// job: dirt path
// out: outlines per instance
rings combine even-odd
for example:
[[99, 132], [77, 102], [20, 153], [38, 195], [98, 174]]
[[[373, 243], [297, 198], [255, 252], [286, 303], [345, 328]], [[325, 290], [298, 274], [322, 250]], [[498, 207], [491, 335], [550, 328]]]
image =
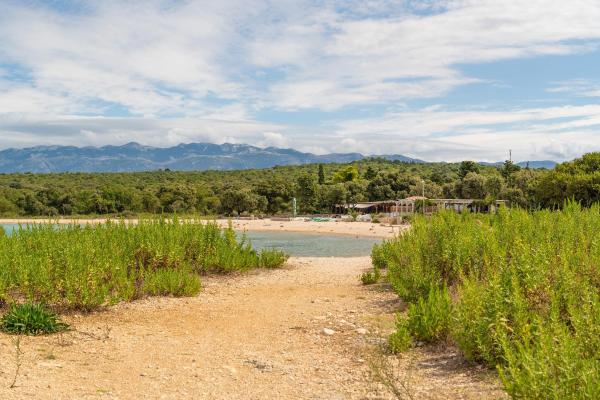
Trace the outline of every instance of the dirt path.
[[[205, 289], [198, 297], [184, 299], [156, 298], [112, 307], [106, 311], [84, 316], [72, 315], [66, 319], [78, 330], [61, 336], [23, 338], [20, 345], [22, 352], [20, 373], [15, 388], [8, 389], [16, 367], [14, 337], [0, 335], [0, 398], [5, 399], [384, 399], [392, 398], [382, 386], [373, 383], [368, 360], [381, 337], [389, 332], [393, 323], [393, 312], [401, 306], [395, 295], [381, 287], [363, 287], [356, 277], [369, 266], [369, 257], [355, 258], [293, 258], [283, 270], [257, 272], [244, 276], [211, 278], [204, 281]], [[503, 396], [492, 374], [467, 366], [453, 351], [419, 348], [400, 358], [383, 358], [400, 364], [397, 371], [400, 381], [408, 383], [409, 391], [415, 399], [428, 398], [497, 398]], [[336, 331], [331, 335], [324, 334], [324, 327]]]

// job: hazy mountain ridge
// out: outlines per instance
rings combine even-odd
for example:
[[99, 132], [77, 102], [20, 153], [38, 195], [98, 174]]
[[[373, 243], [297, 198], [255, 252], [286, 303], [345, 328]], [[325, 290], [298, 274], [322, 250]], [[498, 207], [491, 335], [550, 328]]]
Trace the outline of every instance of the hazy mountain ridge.
[[[358, 160], [368, 157], [358, 153], [336, 153], [321, 155], [305, 153], [292, 149], [284, 149], [273, 147], [263, 148], [242, 144], [234, 144], [188, 143], [166, 148], [147, 146], [132, 142], [121, 146], [86, 147], [64, 146], [38, 146], [20, 149], [13, 148], [0, 151], [0, 173], [23, 172], [48, 173], [53, 172], [121, 172], [148, 171], [161, 169], [182, 170], [227, 170], [261, 168], [267, 168], [279, 165], [296, 165], [314, 163], [344, 163]], [[379, 156], [387, 159], [408, 162], [420, 163], [424, 161], [396, 154]]]
[[[50, 146], [38, 146], [20, 149], [13, 148], [0, 151], [0, 173], [25, 172], [43, 173], [58, 172], [128, 172], [166, 169], [186, 171], [193, 170], [228, 170], [262, 168], [267, 168], [279, 165], [297, 165], [315, 163], [345, 163], [372, 157], [377, 157], [411, 163], [424, 163], [425, 161], [398, 154], [369, 156], [358, 153], [334, 153], [321, 155], [274, 147], [262, 148], [244, 144], [234, 144], [188, 143], [166, 148], [147, 146], [133, 142], [119, 146], [109, 145], [100, 147]], [[558, 163], [548, 160], [540, 161], [518, 162], [518, 166], [525, 167], [529, 163], [529, 168], [553, 168]], [[503, 163], [479, 163], [489, 166], [498, 166]]]
[[[537, 161], [526, 161], [516, 162], [515, 164], [523, 168], [541, 169], [543, 168], [548, 169], [552, 169], [558, 164], [556, 161], [548, 160], [541, 160]], [[487, 162], [480, 162], [481, 165], [490, 166], [501, 166], [504, 162], [497, 162], [493, 163]]]

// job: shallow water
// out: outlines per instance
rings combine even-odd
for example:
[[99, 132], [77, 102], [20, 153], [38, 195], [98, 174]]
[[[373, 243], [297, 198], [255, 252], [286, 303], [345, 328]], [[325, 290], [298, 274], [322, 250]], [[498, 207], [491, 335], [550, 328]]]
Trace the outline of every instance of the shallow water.
[[[327, 235], [307, 233], [287, 232], [245, 232], [246, 238], [257, 251], [266, 248], [273, 248], [282, 250], [292, 256], [327, 257], [343, 257], [366, 256], [370, 255], [373, 245], [381, 242], [381, 239], [338, 235]], [[14, 229], [18, 229], [19, 225], [0, 224], [9, 236]], [[243, 234], [239, 233], [240, 239]]]

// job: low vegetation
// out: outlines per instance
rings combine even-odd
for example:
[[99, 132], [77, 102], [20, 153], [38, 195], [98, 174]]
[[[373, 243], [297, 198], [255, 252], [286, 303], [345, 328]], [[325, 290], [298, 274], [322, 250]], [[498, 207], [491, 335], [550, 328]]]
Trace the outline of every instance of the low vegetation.
[[58, 228], [43, 224], [26, 227], [16, 231], [11, 236], [0, 237], [0, 302], [11, 304], [25, 301], [45, 304], [59, 308], [88, 310], [122, 301], [128, 301], [151, 295], [189, 296], [198, 293], [201, 287], [200, 278], [201, 274], [241, 271], [262, 267], [273, 268], [281, 266], [287, 259], [287, 255], [275, 250], [263, 250], [258, 254], [244, 238], [239, 239], [231, 228], [223, 230], [213, 223], [202, 224], [183, 222], [175, 218], [170, 220], [162, 219], [141, 220], [137, 225], [111, 222], [99, 225], [71, 225]]
[[417, 218], [409, 232], [399, 238], [386, 242], [374, 250], [374, 261], [378, 267], [385, 265], [388, 269], [387, 278], [397, 293], [409, 303], [407, 315], [398, 316], [397, 331], [390, 339], [390, 347], [395, 351], [405, 350], [413, 340], [428, 342], [448, 340], [454, 342], [468, 359], [496, 368], [508, 393], [514, 398], [597, 399], [600, 395], [600, 207], [595, 204], [586, 209], [571, 201], [560, 211], [536, 211], [532, 213], [517, 209], [503, 209], [496, 215], [459, 214], [446, 212], [435, 215], [429, 219]]
[[0, 321], [0, 330], [7, 333], [14, 334], [20, 334], [35, 335], [55, 333], [70, 329], [67, 324], [60, 322], [56, 314], [39, 304], [26, 303], [24, 304], [13, 304]]

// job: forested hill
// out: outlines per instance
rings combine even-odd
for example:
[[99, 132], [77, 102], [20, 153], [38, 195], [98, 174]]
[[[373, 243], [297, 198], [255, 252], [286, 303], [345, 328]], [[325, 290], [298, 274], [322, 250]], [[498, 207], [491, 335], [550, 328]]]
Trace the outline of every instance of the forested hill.
[[[62, 172], [127, 172], [166, 169], [181, 171], [206, 170], [234, 170], [272, 167], [278, 165], [298, 165], [316, 163], [343, 163], [365, 159], [364, 155], [357, 153], [350, 153], [318, 155], [310, 153], [305, 153], [292, 149], [285, 149], [273, 147], [263, 148], [242, 144], [221, 144], [199, 143], [181, 144], [167, 149], [141, 145], [133, 142], [120, 146], [88, 147], [60, 146], [40, 146], [21, 149], [9, 149], [0, 151], [0, 173], [25, 172], [41, 173]], [[412, 163], [418, 163], [423, 161], [400, 155], [383, 155], [382, 158]]]
[[564, 163], [551, 170], [539, 170], [521, 167], [508, 161], [499, 166], [484, 166], [472, 161], [457, 163], [407, 163], [373, 158], [345, 163], [325, 163], [230, 171], [161, 171], [126, 173], [54, 173], [44, 174], [24, 173], [0, 174], [0, 216], [117, 215], [127, 216], [141, 213], [220, 214], [233, 215], [246, 213], [261, 214], [287, 214], [291, 212], [292, 198], [296, 198], [301, 213], [328, 213], [338, 204], [403, 198], [423, 193], [430, 198], [475, 198], [486, 202], [504, 198], [514, 205], [529, 208], [547, 207], [552, 208], [561, 207], [566, 200], [573, 199], [587, 206], [600, 201], [600, 153], [592, 153], [571, 162]]

